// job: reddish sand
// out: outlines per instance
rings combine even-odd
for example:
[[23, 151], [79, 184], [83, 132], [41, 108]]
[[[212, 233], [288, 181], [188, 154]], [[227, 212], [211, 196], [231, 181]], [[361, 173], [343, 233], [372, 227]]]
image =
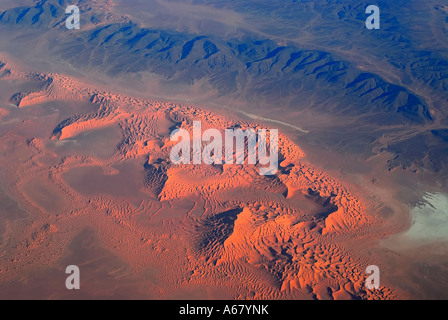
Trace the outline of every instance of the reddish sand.
[[[210, 128], [224, 129], [239, 124], [242, 129], [267, 127], [252, 122], [232, 121], [204, 109], [158, 101], [148, 101], [93, 89], [73, 79], [57, 74], [24, 73], [7, 64], [12, 71], [0, 83], [16, 80], [20, 83], [38, 79], [42, 85], [33, 91], [25, 91], [13, 101], [23, 111], [11, 106], [0, 108], [0, 154], [0, 167], [4, 175], [4, 189], [26, 214], [26, 218], [0, 216], [5, 222], [0, 250], [0, 298], [19, 296], [47, 298], [67, 298], [68, 293], [57, 286], [64, 286], [50, 277], [56, 272], [63, 272], [64, 264], [78, 264], [91, 281], [78, 296], [89, 297], [221, 298], [277, 299], [284, 298], [324, 299], [381, 298], [401, 297], [401, 293], [383, 283], [381, 289], [374, 291], [365, 289], [365, 268], [372, 262], [368, 246], [398, 229], [369, 212], [370, 205], [356, 188], [345, 182], [339, 181], [304, 160], [304, 152], [287, 137], [280, 133], [279, 142], [281, 169], [275, 177], [260, 177], [258, 167], [233, 165], [216, 166], [200, 165], [172, 165], [169, 159], [171, 147], [169, 136], [174, 125], [190, 131], [192, 121], [203, 121], [203, 130]], [[98, 134], [94, 138], [111, 150], [98, 156], [93, 147], [79, 148], [73, 154], [61, 147], [66, 143], [76, 144], [83, 134], [114, 127], [120, 134]], [[37, 106], [56, 102], [63, 111], [43, 117]], [[79, 113], [72, 101], [82, 103], [93, 102], [97, 110]], [[89, 244], [78, 245], [87, 231]], [[121, 285], [127, 288], [116, 292]], [[95, 260], [96, 253], [103, 258]], [[9, 120], [15, 124], [7, 126]]]

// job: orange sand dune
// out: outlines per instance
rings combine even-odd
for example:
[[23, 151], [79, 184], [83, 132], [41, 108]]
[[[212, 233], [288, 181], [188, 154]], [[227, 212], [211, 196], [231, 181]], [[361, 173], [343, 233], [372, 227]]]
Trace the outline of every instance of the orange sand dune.
[[[92, 101], [98, 108], [96, 113], [78, 114], [76, 110], [67, 110], [67, 118], [48, 117], [44, 126], [37, 117], [9, 131], [2, 134], [0, 145], [0, 167], [5, 173], [5, 188], [28, 214], [27, 218], [11, 222], [20, 232], [8, 233], [7, 248], [0, 253], [0, 284], [23, 279], [24, 275], [50, 268], [63, 258], [71, 241], [87, 227], [95, 229], [103, 246], [128, 265], [134, 276], [141, 277], [139, 290], [154, 293], [160, 298], [176, 297], [176, 292], [203, 287], [221, 288], [227, 297], [258, 299], [276, 298], [341, 299], [364, 298], [392, 298], [401, 294], [384, 284], [380, 290], [370, 291], [365, 288], [365, 269], [370, 263], [368, 254], [356, 243], [373, 242], [380, 238], [376, 229], [381, 228], [382, 236], [393, 229], [383, 221], [369, 214], [367, 202], [348, 185], [333, 178], [304, 160], [305, 153], [284, 134], [279, 135], [280, 169], [275, 177], [260, 176], [257, 167], [246, 165], [173, 165], [168, 157], [172, 146], [168, 138], [173, 127], [190, 128], [193, 121], [202, 121], [204, 130], [208, 128], [226, 129], [237, 124], [242, 128], [268, 128], [260, 124], [243, 121], [230, 121], [217, 114], [190, 106], [131, 98], [116, 93], [98, 91], [65, 76], [14, 72], [7, 76], [19, 79], [42, 79], [41, 90], [16, 97], [17, 106], [32, 108], [44, 102], [73, 101]], [[88, 147], [78, 154], [62, 155], [63, 147], [88, 142], [82, 134], [91, 134], [91, 139], [108, 140], [107, 136], [95, 135], [97, 129], [118, 126], [122, 137], [116, 141], [112, 156], [102, 160]], [[156, 282], [143, 277], [148, 268], [157, 268]], [[9, 111], [1, 109], [0, 119], [8, 116]]]

